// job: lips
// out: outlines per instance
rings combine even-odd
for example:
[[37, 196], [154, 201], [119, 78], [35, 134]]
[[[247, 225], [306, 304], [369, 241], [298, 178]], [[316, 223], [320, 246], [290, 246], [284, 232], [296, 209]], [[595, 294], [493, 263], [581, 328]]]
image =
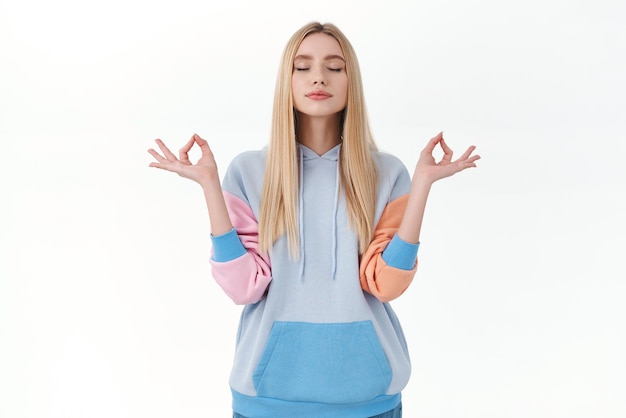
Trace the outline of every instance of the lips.
[[314, 100], [323, 100], [332, 97], [332, 95], [322, 90], [316, 90], [306, 94], [306, 98], [307, 97]]

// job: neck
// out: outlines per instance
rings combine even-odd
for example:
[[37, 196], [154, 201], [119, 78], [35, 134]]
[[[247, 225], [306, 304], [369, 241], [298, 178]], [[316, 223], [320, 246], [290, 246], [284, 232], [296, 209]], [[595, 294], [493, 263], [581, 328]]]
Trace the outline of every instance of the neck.
[[340, 135], [341, 116], [339, 113], [335, 115], [322, 117], [316, 117], [298, 113], [297, 116], [297, 131], [296, 133], [298, 141], [318, 154], [322, 155], [340, 143]]

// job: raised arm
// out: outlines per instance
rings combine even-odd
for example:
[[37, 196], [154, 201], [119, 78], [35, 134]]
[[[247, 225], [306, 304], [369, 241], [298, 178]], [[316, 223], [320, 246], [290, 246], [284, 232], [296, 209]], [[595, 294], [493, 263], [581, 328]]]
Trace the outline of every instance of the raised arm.
[[[176, 157], [160, 139], [155, 140], [163, 155], [152, 149], [147, 150], [157, 161], [150, 163], [150, 167], [158, 168], [176, 173], [182, 177], [187, 178], [198, 183], [203, 190], [207, 207], [209, 214], [211, 231], [214, 236], [222, 235], [230, 231], [233, 227], [227, 209], [219, 178], [217, 165], [207, 141], [194, 134], [191, 138], [179, 151], [179, 157]], [[191, 163], [188, 154], [194, 144], [198, 145], [202, 153], [196, 164]]]
[[[451, 176], [470, 167], [476, 167], [475, 162], [480, 159], [480, 155], [472, 155], [476, 146], [471, 146], [457, 159], [452, 161], [453, 152], [445, 142], [442, 131], [436, 136], [432, 138], [421, 152], [414, 173], [406, 209], [397, 233], [399, 238], [408, 243], [418, 243], [427, 199], [432, 185], [436, 181]], [[438, 144], [442, 148], [444, 155], [440, 161], [436, 162], [433, 156], [433, 152]]]
[[[211, 261], [213, 276], [228, 296], [237, 304], [254, 303], [262, 299], [272, 278], [270, 261], [266, 254], [261, 254], [258, 249], [258, 225], [250, 207], [240, 200], [222, 190], [214, 157], [207, 141], [194, 134], [188, 142], [181, 149], [177, 158], [160, 139], [155, 140], [163, 155], [152, 149], [147, 151], [158, 161], [149, 166], [177, 173], [182, 177], [195, 181], [202, 187], [210, 219], [213, 254]], [[188, 154], [194, 144], [200, 147], [202, 155], [195, 165], [190, 162]]]
[[[479, 159], [479, 155], [471, 155], [475, 148], [471, 146], [459, 159], [452, 161], [452, 150], [447, 146], [441, 133], [429, 141], [423, 150], [417, 163], [408, 193], [388, 203], [377, 224], [373, 240], [361, 258], [360, 273], [360, 281], [363, 289], [385, 303], [396, 298], [406, 290], [413, 279], [417, 266], [417, 254], [422, 221], [430, 188], [435, 181], [450, 176], [467, 168], [476, 166], [475, 161]], [[444, 155], [441, 161], [437, 163], [432, 154], [438, 143], [443, 150]]]

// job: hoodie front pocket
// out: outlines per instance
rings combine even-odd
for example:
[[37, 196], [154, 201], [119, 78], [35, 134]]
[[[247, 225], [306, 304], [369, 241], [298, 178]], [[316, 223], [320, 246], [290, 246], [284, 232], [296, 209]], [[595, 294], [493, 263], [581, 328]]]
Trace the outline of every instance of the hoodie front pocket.
[[355, 403], [367, 401], [385, 393], [391, 381], [391, 369], [374, 329], [371, 321], [323, 324], [299, 322], [275, 322], [273, 326], [264, 351], [253, 376], [254, 385], [259, 396], [292, 401], [301, 401], [331, 403]]

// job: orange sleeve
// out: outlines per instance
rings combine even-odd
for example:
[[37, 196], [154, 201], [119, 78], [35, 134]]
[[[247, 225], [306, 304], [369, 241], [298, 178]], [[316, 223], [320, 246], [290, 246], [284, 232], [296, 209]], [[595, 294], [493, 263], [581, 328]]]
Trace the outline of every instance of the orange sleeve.
[[417, 268], [417, 260], [412, 270], [405, 270], [389, 266], [382, 258], [382, 253], [398, 230], [406, 208], [408, 199], [408, 193], [389, 203], [384, 210], [376, 227], [372, 241], [360, 260], [360, 281], [362, 289], [383, 302], [387, 302], [398, 297], [406, 290], [413, 279]]

